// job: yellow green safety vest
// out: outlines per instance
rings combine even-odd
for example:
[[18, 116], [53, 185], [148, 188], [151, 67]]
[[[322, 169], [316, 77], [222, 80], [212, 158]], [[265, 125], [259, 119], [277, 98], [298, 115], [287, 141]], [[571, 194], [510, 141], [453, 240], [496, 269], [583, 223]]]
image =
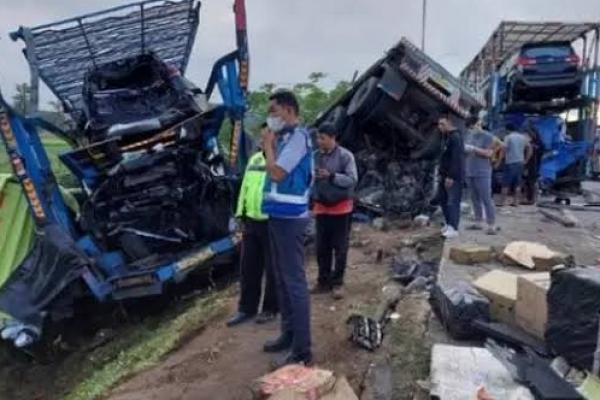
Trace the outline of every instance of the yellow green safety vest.
[[249, 161], [243, 178], [237, 204], [236, 217], [246, 217], [255, 220], [267, 220], [268, 216], [262, 213], [263, 192], [266, 178], [266, 159], [262, 151], [260, 151], [252, 156]]

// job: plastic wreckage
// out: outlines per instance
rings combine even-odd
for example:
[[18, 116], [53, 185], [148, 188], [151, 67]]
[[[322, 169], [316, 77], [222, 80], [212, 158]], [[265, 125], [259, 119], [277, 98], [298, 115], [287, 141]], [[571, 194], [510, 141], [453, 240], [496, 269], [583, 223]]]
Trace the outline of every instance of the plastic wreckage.
[[[194, 86], [184, 76], [198, 26], [200, 3], [194, 0], [162, 1], [150, 0], [32, 28], [22, 28], [11, 34], [12, 40], [23, 40], [26, 46], [24, 52], [31, 68], [33, 110], [36, 106], [38, 78], [42, 80], [57, 97], [74, 122], [75, 129], [64, 130], [38, 118], [21, 116], [0, 99], [0, 131], [16, 178], [22, 187], [35, 224], [35, 237], [32, 249], [0, 288], [0, 310], [5, 316], [1, 335], [19, 347], [27, 346], [41, 337], [45, 322], [69, 316], [77, 299], [92, 296], [101, 301], [114, 301], [162, 294], [168, 285], [182, 281], [193, 271], [228, 260], [234, 255], [237, 239], [232, 232], [232, 212], [238, 184], [237, 174], [246, 164], [248, 142], [243, 126], [248, 78], [248, 57], [244, 1], [237, 0], [234, 7], [238, 49], [217, 60], [205, 90]], [[40, 138], [40, 131], [56, 134], [72, 145], [72, 149], [59, 157], [76, 178], [83, 190], [79, 198], [82, 213], [77, 217], [66, 207]], [[228, 160], [219, 152], [218, 137], [225, 119], [231, 120], [232, 132]], [[219, 90], [222, 104], [208, 103], [215, 89]]]
[[340, 142], [354, 152], [359, 172], [359, 180], [357, 188], [358, 208], [371, 215], [415, 215], [428, 211], [435, 194], [437, 161], [441, 152], [442, 139], [437, 127], [437, 120], [441, 114], [450, 114], [454, 116], [459, 127], [464, 126], [464, 120], [472, 115], [476, 115], [483, 106], [471, 92], [448, 71], [404, 38], [361, 76], [355, 82], [342, 98], [322, 114], [316, 121], [317, 126], [323, 123], [333, 124], [342, 133]]

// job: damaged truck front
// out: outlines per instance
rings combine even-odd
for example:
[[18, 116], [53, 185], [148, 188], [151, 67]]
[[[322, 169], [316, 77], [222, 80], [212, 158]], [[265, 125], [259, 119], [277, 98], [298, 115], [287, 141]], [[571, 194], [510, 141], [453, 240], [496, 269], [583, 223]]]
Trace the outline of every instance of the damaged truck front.
[[[38, 339], [47, 320], [68, 315], [77, 296], [91, 294], [100, 301], [120, 300], [161, 294], [169, 284], [181, 281], [193, 270], [214, 260], [215, 256], [233, 254], [237, 241], [231, 230], [232, 212], [237, 184], [237, 172], [245, 163], [247, 142], [243, 127], [248, 77], [248, 57], [244, 1], [237, 0], [234, 7], [238, 49], [217, 61], [205, 89], [194, 86], [184, 76], [198, 26], [200, 3], [194, 0], [163, 1], [150, 0], [33, 28], [21, 28], [10, 36], [26, 43], [24, 53], [30, 65], [35, 101], [38, 76], [57, 97], [73, 121], [74, 129], [64, 131], [36, 118], [20, 116], [0, 97], [0, 130], [15, 175], [23, 188], [36, 225], [33, 249], [0, 290], [0, 311], [7, 316], [0, 326], [3, 338], [12, 340], [20, 348]], [[39, 136], [39, 130], [52, 132], [66, 139], [74, 148], [60, 157], [79, 182], [82, 190], [80, 216], [76, 217], [66, 208]], [[225, 119], [230, 119], [232, 128], [228, 160], [220, 153], [218, 137]], [[208, 101], [216, 87], [223, 102], [215, 105]]]
[[464, 120], [472, 115], [476, 115], [483, 106], [452, 74], [421, 51], [404, 37], [400, 42], [356, 80], [350, 90], [338, 101], [317, 119], [315, 126], [325, 123], [334, 124], [341, 134], [339, 142], [354, 152], [359, 170], [359, 181], [356, 193], [358, 208], [370, 215], [412, 216], [427, 211], [434, 195], [437, 160], [441, 150], [441, 136], [437, 129], [437, 120], [440, 115], [449, 113], [455, 116], [458, 126], [464, 125]]

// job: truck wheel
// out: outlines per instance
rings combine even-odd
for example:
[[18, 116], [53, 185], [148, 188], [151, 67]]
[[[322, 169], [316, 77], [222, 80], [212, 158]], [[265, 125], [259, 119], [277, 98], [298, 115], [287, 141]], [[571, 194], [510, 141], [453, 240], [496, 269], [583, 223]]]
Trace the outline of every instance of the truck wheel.
[[357, 90], [351, 100], [347, 112], [348, 116], [351, 116], [361, 118], [368, 116], [373, 110], [378, 103], [382, 96], [382, 93], [378, 87], [379, 78], [375, 77], [371, 77], [362, 84]]
[[328, 124], [333, 125], [339, 134], [343, 132], [348, 121], [347, 115], [346, 108], [342, 106], [338, 106], [329, 113], [327, 117], [321, 124]]

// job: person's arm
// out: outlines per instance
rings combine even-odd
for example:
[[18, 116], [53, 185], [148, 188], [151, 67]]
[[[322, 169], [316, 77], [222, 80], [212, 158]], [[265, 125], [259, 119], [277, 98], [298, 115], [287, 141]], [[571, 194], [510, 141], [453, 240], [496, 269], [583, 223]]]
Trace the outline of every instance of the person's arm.
[[527, 164], [530, 160], [533, 155], [533, 149], [530, 143], [527, 143], [525, 149], [525, 164]]
[[491, 159], [493, 155], [493, 150], [491, 149], [486, 149], [475, 147], [473, 149], [473, 153], [480, 157], [485, 158]]
[[349, 188], [353, 187], [357, 184], [358, 178], [357, 169], [354, 157], [352, 153], [348, 152], [343, 172], [339, 173], [335, 173], [331, 175], [332, 182], [337, 186], [344, 188]]
[[265, 142], [266, 171], [274, 182], [281, 182], [300, 162], [305, 156], [308, 149], [306, 144], [306, 140], [303, 134], [299, 132], [294, 132], [284, 147], [279, 155], [275, 156], [275, 151], [274, 134], [270, 132], [265, 134], [264, 138]]
[[503, 142], [499, 141], [496, 146], [497, 146], [496, 150], [498, 154], [496, 155], [498, 156], [496, 160], [493, 160], [493, 168], [497, 168], [501, 165], [503, 160], [504, 160], [505, 154], [505, 148], [502, 143]]
[[464, 149], [458, 136], [454, 135], [450, 137], [448, 145], [448, 150], [450, 153], [450, 160], [451, 160], [448, 173], [448, 178], [453, 181], [457, 181], [461, 179], [462, 175], [462, 168]]
[[266, 171], [274, 182], [278, 182], [282, 181], [285, 177], [286, 173], [281, 167], [277, 165], [276, 161], [275, 152], [275, 135], [271, 130], [266, 130], [263, 135], [264, 149], [266, 161], [265, 167]]

